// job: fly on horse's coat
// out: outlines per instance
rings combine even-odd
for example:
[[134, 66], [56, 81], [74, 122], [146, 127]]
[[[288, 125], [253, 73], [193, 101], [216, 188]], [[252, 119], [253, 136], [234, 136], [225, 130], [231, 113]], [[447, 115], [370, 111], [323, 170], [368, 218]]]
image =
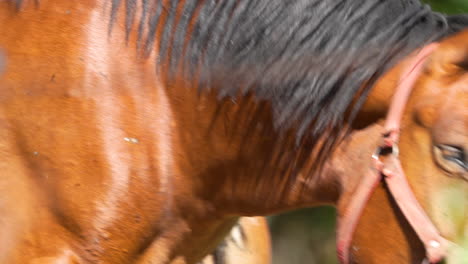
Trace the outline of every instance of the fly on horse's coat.
[[[434, 12], [417, 0], [125, 0], [8, 0], [0, 1], [0, 49], [6, 56], [0, 87], [0, 263], [123, 263], [194, 264], [212, 251], [241, 216], [267, 215], [288, 210], [325, 204], [334, 205], [339, 210], [338, 249], [342, 263], [421, 263], [424, 259], [436, 263], [444, 257], [448, 263], [458, 263], [468, 247], [468, 185], [467, 181], [468, 121], [468, 30], [468, 15], [447, 16]], [[374, 125], [385, 118], [385, 127]]]

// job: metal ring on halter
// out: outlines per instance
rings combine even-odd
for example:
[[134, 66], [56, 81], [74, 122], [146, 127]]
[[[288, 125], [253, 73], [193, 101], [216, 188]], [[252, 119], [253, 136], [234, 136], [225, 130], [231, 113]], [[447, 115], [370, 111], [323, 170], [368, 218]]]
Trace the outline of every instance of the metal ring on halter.
[[380, 159], [381, 154], [383, 149], [382, 147], [377, 147], [373, 154], [372, 155], [372, 159], [373, 159], [377, 162], [381, 162]]
[[392, 155], [393, 155], [398, 158], [399, 156], [399, 152], [400, 154], [398, 144], [397, 145], [396, 143], [392, 145]]
[[[386, 147], [380, 147], [382, 146], [378, 147], [372, 155], [372, 159], [373, 159], [380, 162], [380, 156], [381, 156], [384, 149], [389, 149]], [[392, 144], [391, 149], [391, 154], [396, 157], [398, 158], [399, 156], [399, 148], [397, 144]]]

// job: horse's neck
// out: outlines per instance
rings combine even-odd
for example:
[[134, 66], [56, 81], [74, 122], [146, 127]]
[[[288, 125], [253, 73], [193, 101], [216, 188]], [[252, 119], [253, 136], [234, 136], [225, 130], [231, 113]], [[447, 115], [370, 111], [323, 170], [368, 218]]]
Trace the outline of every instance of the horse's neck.
[[[360, 173], [348, 174], [346, 168], [353, 167], [353, 158], [345, 159], [348, 155], [361, 154], [367, 150], [372, 151], [375, 141], [368, 146], [362, 142], [353, 149], [349, 149], [348, 142], [343, 142], [339, 148], [338, 154], [328, 159], [322, 172], [318, 173], [312, 169], [311, 165], [314, 161], [313, 149], [303, 146], [299, 147], [309, 153], [295, 153], [294, 134], [292, 130], [281, 137], [272, 126], [271, 110], [268, 105], [262, 106], [251, 99], [228, 99], [217, 110], [213, 109], [207, 114], [207, 105], [218, 105], [214, 94], [212, 99], [206, 100], [209, 96], [202, 100], [205, 104], [204, 109], [196, 119], [199, 127], [199, 121], [208, 118], [201, 123], [207, 123], [213, 120], [210, 133], [211, 137], [206, 139], [214, 146], [219, 148], [210, 152], [218, 160], [227, 159], [218, 165], [214, 174], [203, 174], [209, 178], [214, 177], [219, 180], [208, 179], [220, 183], [219, 190], [225, 190], [222, 196], [224, 205], [231, 203], [236, 208], [248, 209], [244, 213], [259, 214], [305, 206], [309, 206], [319, 203], [336, 203], [341, 194], [353, 189], [353, 183], [357, 182], [359, 178], [352, 178]], [[400, 79], [401, 69], [407, 64], [407, 58], [387, 72], [378, 82], [370, 94], [367, 101], [356, 119], [356, 127], [361, 128], [367, 127], [384, 118], [388, 110], [391, 99]], [[371, 136], [375, 132], [357, 131], [355, 134]], [[195, 101], [191, 109], [200, 108]], [[223, 182], [218, 179], [221, 174], [224, 178]], [[206, 128], [198, 127], [203, 131], [207, 132]], [[196, 142], [204, 142], [201, 138]], [[343, 154], [344, 151], [352, 153]], [[270, 186], [275, 186], [273, 191]], [[205, 103], [211, 100], [209, 104]], [[205, 186], [214, 186], [210, 184]]]
[[[314, 180], [309, 181], [311, 172], [304, 167], [299, 169], [294, 169], [293, 163], [298, 162], [292, 149], [294, 142], [287, 136], [282, 136], [273, 128], [269, 106], [256, 102], [250, 97], [227, 99], [220, 103], [215, 94], [203, 93], [200, 97], [195, 89], [177, 85], [173, 85], [166, 89], [171, 102], [176, 128], [173, 133], [179, 134], [176, 149], [182, 153], [176, 161], [187, 181], [192, 183], [192, 190], [196, 193], [203, 195], [205, 200], [209, 200], [225, 214], [266, 214], [289, 207], [297, 207], [318, 202], [318, 198], [314, 196], [317, 192]], [[298, 190], [308, 190], [304, 193], [298, 194]], [[300, 161], [304, 164], [308, 161]]]
[[[313, 149], [303, 145], [299, 148], [308, 152], [299, 154], [295, 145], [293, 130], [281, 134], [275, 130], [269, 105], [260, 103], [250, 97], [229, 98], [221, 102], [217, 99], [216, 93], [204, 93], [200, 96], [195, 89], [176, 83], [166, 88], [177, 126], [173, 133], [181, 133], [180, 149], [183, 149], [183, 158], [192, 161], [181, 163], [183, 174], [196, 179], [194, 189], [220, 206], [227, 214], [269, 214], [273, 212], [324, 203], [333, 204], [337, 202], [342, 192], [346, 192], [358, 180], [351, 177], [358, 174], [349, 175], [346, 168], [353, 167], [349, 159], [344, 159], [345, 154], [335, 155], [326, 162], [324, 169], [320, 174], [311, 167], [314, 162]], [[392, 96], [399, 81], [401, 69], [405, 64], [406, 59], [383, 76], [372, 91], [356, 121], [357, 126], [366, 127], [385, 117]], [[361, 153], [366, 149], [373, 150], [372, 146], [364, 148], [362, 144], [351, 151], [345, 142], [339, 147], [349, 152]], [[371, 134], [365, 131], [359, 134]]]

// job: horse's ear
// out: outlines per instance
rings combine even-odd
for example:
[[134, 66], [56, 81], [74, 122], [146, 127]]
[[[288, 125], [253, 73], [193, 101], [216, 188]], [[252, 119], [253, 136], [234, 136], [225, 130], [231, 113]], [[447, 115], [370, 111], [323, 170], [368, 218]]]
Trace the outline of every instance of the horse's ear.
[[[459, 76], [460, 74], [464, 74], [468, 72], [468, 31], [464, 31], [464, 32], [456, 34], [455, 36], [442, 41], [440, 45], [434, 53], [430, 57], [426, 66], [426, 72], [430, 74], [431, 76], [436, 78], [445, 77]], [[467, 45], [460, 45], [460, 43], [467, 43]]]

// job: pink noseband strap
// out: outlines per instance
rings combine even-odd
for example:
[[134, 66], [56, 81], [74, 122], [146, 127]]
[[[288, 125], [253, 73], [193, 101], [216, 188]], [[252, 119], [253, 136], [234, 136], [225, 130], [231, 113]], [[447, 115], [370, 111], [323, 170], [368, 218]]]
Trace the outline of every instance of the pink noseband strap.
[[[416, 199], [411, 189], [404, 172], [398, 156], [398, 142], [400, 131], [400, 125], [404, 110], [406, 104], [413, 88], [423, 68], [424, 63], [429, 55], [437, 48], [438, 44], [434, 43], [423, 48], [411, 61], [410, 65], [402, 75], [400, 83], [393, 97], [389, 110], [382, 138], [382, 143], [377, 152], [372, 157], [372, 166], [359, 183], [346, 210], [340, 217], [338, 225], [337, 246], [338, 253], [341, 263], [348, 264], [350, 256], [349, 252], [352, 239], [355, 230], [359, 219], [367, 202], [370, 198], [375, 189], [383, 179], [386, 182], [390, 192], [404, 216], [414, 230], [425, 247], [427, 259], [430, 263], [438, 263], [445, 257], [447, 242], [439, 233]], [[392, 156], [388, 158], [383, 163], [380, 159], [382, 150], [391, 148]]]

